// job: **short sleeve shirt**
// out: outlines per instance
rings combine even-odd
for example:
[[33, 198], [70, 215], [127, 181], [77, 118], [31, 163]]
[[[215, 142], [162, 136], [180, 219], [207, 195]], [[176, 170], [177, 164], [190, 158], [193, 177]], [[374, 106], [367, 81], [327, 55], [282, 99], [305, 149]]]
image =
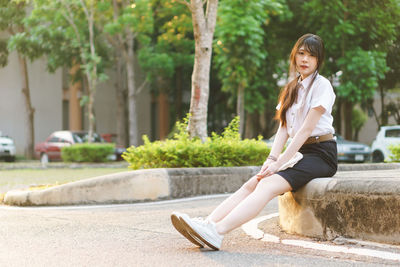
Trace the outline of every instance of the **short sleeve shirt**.
[[[307, 93], [306, 90], [309, 86], [312, 80], [313, 75], [309, 75], [307, 78], [300, 82], [301, 85], [299, 89], [297, 101], [287, 110], [286, 115], [288, 135], [293, 138], [300, 129], [304, 122], [309, 110], [316, 107], [322, 106], [325, 110], [324, 114], [323, 114], [312, 132], [311, 136], [319, 136], [335, 132], [333, 126], [332, 108], [336, 97], [331, 84], [329, 80], [318, 74], [317, 75], [314, 82]], [[279, 109], [282, 103], [279, 103], [275, 109]]]

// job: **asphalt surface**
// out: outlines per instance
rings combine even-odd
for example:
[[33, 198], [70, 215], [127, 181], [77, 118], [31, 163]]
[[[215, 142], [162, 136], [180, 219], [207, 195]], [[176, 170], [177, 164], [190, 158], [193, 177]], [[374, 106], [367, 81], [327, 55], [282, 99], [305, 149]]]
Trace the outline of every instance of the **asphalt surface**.
[[[192, 216], [204, 216], [211, 212], [227, 195], [160, 202], [119, 205], [27, 208], [0, 206], [0, 266], [393, 266], [400, 265], [400, 261], [386, 260], [380, 258], [341, 253], [335, 253], [298, 247], [281, 243], [266, 242], [249, 237], [241, 228], [237, 229], [226, 235], [221, 251], [214, 251], [196, 248], [176, 231], [170, 223], [170, 213], [175, 210], [185, 212]], [[276, 235], [283, 235], [276, 224], [276, 218], [262, 223], [263, 231]], [[266, 215], [278, 212], [277, 201], [273, 200], [266, 207], [260, 215]], [[320, 243], [322, 242], [285, 234], [284, 238], [301, 239]], [[390, 248], [391, 252], [400, 253], [400, 249]]]

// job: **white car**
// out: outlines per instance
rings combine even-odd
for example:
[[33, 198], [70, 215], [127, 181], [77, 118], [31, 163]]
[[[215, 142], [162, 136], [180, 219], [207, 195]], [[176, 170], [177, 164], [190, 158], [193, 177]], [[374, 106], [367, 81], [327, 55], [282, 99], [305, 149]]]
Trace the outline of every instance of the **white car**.
[[11, 162], [15, 161], [16, 150], [15, 145], [13, 141], [10, 137], [6, 136], [3, 136], [1, 132], [0, 133], [0, 159], [3, 159], [7, 162]]
[[389, 149], [389, 145], [395, 145], [400, 144], [400, 124], [395, 126], [385, 126], [381, 127], [377, 135], [372, 144], [372, 158], [373, 162], [391, 161], [390, 157], [391, 153]]

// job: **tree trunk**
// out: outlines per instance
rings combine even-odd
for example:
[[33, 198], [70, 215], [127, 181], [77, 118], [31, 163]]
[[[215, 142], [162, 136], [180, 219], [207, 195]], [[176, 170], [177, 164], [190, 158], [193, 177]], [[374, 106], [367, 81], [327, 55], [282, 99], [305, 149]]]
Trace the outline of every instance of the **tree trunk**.
[[161, 91], [158, 96], [157, 103], [158, 101], [158, 110], [159, 130], [159, 139], [162, 140], [166, 139], [168, 135], [169, 131], [169, 109], [168, 96], [165, 92]]
[[182, 78], [183, 72], [182, 67], [178, 67], [176, 71], [176, 86], [175, 109], [175, 121], [181, 120], [183, 115], [182, 106], [182, 102], [183, 86], [182, 82], [183, 78], [183, 76]]
[[[115, 87], [116, 91], [117, 113], [117, 138], [116, 143], [118, 146], [127, 147], [129, 144], [129, 130], [127, 126], [129, 123], [129, 114], [127, 102], [127, 78], [126, 65], [124, 59], [124, 55], [123, 51], [124, 47], [124, 39], [121, 34], [117, 34], [115, 37], [109, 36], [109, 42], [113, 45], [115, 50], [116, 72], [116, 82]], [[116, 0], [113, 0], [113, 19], [115, 23], [118, 23], [118, 19], [121, 13], [122, 4], [126, 4], [127, 3], [122, 3]]]
[[336, 106], [337, 106], [335, 120], [334, 120], [336, 125], [336, 129], [338, 134], [343, 135], [342, 128], [342, 115], [341, 117], [342, 111], [342, 98], [340, 97], [338, 97], [336, 103], [337, 103]]
[[82, 92], [82, 85], [81, 80], [77, 81], [76, 78], [80, 70], [80, 64], [76, 63], [71, 68], [69, 72], [70, 79], [69, 86], [69, 130], [76, 131], [82, 131], [82, 108], [80, 104], [79, 96]]
[[116, 114], [117, 133], [116, 144], [118, 146], [126, 147], [128, 146], [127, 142], [126, 133], [127, 132], [126, 121], [127, 118], [125, 110], [127, 105], [125, 87], [126, 75], [124, 72], [124, 64], [121, 56], [119, 53], [116, 57], [116, 84], [115, 82], [116, 98], [117, 107]]
[[384, 100], [385, 98], [385, 94], [384, 90], [382, 86], [379, 86], [381, 102], [381, 125], [387, 125], [388, 123], [388, 114], [387, 114]]
[[94, 101], [95, 93], [96, 83], [93, 78], [89, 76], [87, 77], [88, 81], [88, 117], [89, 121], [88, 138], [88, 143], [91, 143], [93, 140], [93, 135], [95, 131], [95, 124], [94, 105]]
[[129, 114], [129, 142], [131, 146], [138, 146], [139, 142], [138, 133], [137, 110], [136, 90], [135, 85], [134, 61], [134, 38], [132, 32], [129, 30], [127, 30], [127, 51], [124, 52], [126, 57], [125, 62], [126, 62], [127, 78], [128, 92]]
[[96, 56], [95, 40], [94, 31], [94, 5], [92, 2], [88, 10], [85, 9], [86, 16], [88, 21], [89, 39], [90, 50], [90, 54], [92, 58], [90, 61], [93, 65], [91, 70], [88, 70], [88, 66], [86, 66], [86, 76], [87, 74], [89, 88], [88, 89], [88, 96], [89, 100], [88, 105], [89, 119], [89, 123], [88, 142], [91, 143], [93, 139], [93, 134], [95, 130], [95, 125], [94, 104], [97, 85], [97, 64], [94, 59]]
[[352, 121], [352, 117], [353, 103], [349, 101], [344, 101], [344, 105], [345, 111], [343, 112], [347, 115], [343, 118], [345, 118], [345, 139], [350, 140], [352, 140], [352, 127], [351, 123]]
[[197, 136], [203, 141], [205, 141], [207, 137], [207, 115], [209, 92], [210, 66], [212, 51], [212, 43], [215, 27], [217, 14], [218, 0], [209, 0], [207, 3], [207, 7], [206, 14], [204, 14], [203, 4], [203, 0], [191, 0], [190, 7], [192, 15], [192, 20], [195, 43], [195, 55], [194, 66], [192, 75], [191, 96], [190, 111], [191, 116], [189, 120], [189, 132], [191, 137]]
[[275, 133], [279, 124], [274, 118], [276, 112], [275, 108], [271, 110], [271, 109], [267, 107], [271, 106], [275, 107], [276, 103], [276, 102], [269, 100], [266, 104], [266, 105], [263, 112], [261, 113], [260, 114], [258, 122], [262, 134], [264, 138], [268, 139], [269, 138]]
[[32, 159], [34, 156], [34, 116], [35, 110], [32, 105], [30, 95], [29, 79], [26, 59], [18, 53], [18, 57], [20, 66], [21, 73], [22, 87], [22, 92], [24, 96], [25, 102], [27, 129], [26, 140], [25, 155], [28, 159]]
[[237, 106], [236, 111], [240, 121], [239, 122], [239, 133], [242, 138], [244, 135], [245, 116], [244, 99], [244, 87], [241, 85], [239, 85], [237, 95]]
[[166, 139], [168, 135], [169, 131], [169, 108], [168, 93], [167, 95], [166, 90], [171, 82], [167, 79], [163, 78], [162, 76], [158, 76], [156, 82], [157, 80], [157, 86], [159, 90], [157, 91], [159, 91], [157, 99], [158, 115], [158, 119], [159, 139], [162, 140]]
[[253, 138], [257, 137], [257, 133], [260, 133], [259, 116], [260, 118], [259, 113], [256, 112], [252, 113], [248, 113], [247, 111], [246, 118], [245, 129], [244, 134], [244, 138], [250, 139]]

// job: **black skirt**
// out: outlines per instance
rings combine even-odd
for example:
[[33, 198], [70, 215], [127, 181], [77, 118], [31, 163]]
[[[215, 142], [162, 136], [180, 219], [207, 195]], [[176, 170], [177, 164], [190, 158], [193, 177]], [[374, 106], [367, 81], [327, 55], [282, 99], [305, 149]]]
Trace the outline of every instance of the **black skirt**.
[[315, 178], [331, 177], [337, 172], [337, 146], [336, 141], [332, 140], [324, 142], [304, 145], [298, 151], [303, 154], [303, 158], [292, 167], [276, 173], [288, 181], [292, 188], [292, 191], [295, 191], [310, 181]]

